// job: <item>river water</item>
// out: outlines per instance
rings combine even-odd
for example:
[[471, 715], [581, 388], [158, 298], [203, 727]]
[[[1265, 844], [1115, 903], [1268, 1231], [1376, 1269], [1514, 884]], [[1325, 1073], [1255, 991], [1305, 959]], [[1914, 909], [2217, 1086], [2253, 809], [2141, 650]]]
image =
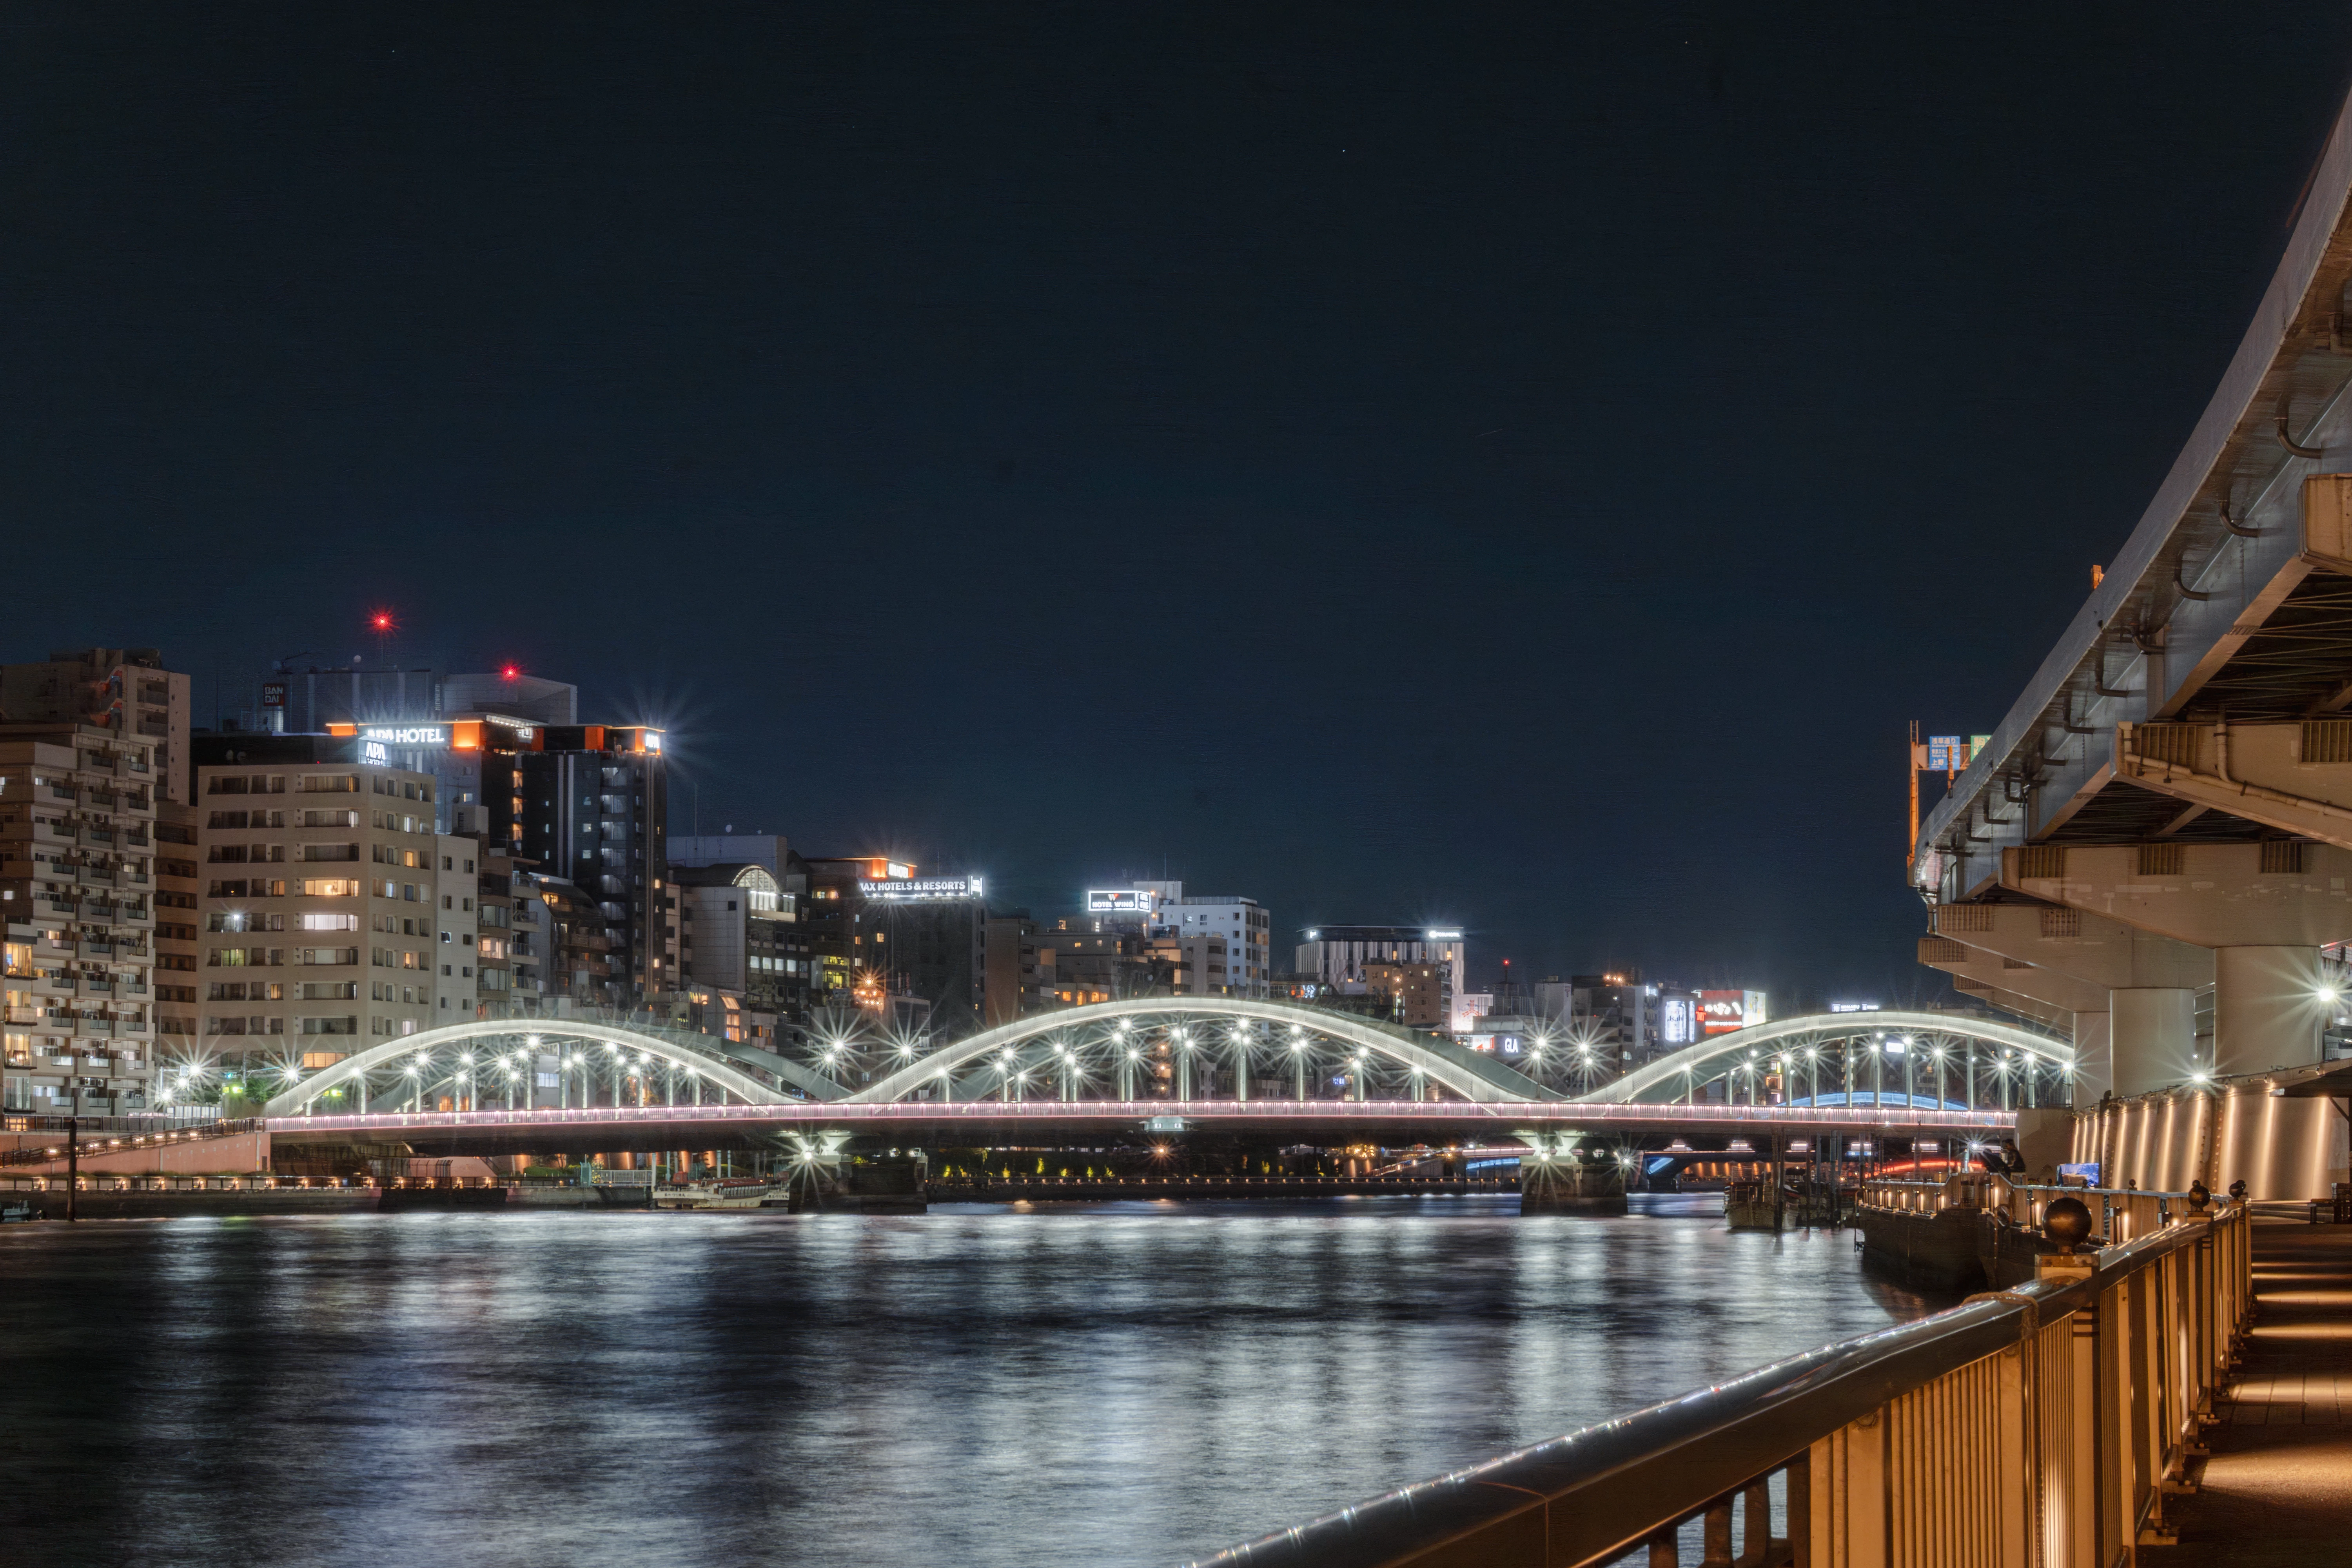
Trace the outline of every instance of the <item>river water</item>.
[[1716, 1197], [1655, 1198], [1627, 1218], [1518, 1217], [1516, 1197], [1403, 1197], [1287, 1204], [953, 1206], [910, 1217], [530, 1212], [40, 1224], [0, 1230], [0, 1560], [45, 1564], [785, 1564], [985, 1568], [1172, 1563], [1486, 1456], [1653, 1402], [1783, 1353], [1916, 1316], [1938, 1304], [1866, 1277], [1849, 1233], [1730, 1234]]

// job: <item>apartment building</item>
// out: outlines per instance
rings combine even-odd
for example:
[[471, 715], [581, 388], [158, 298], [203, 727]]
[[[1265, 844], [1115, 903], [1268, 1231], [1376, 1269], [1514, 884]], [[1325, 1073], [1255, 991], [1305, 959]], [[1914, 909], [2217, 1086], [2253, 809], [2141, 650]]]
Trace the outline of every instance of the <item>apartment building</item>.
[[[429, 773], [360, 763], [354, 742], [323, 736], [227, 735], [195, 740], [202, 906], [199, 1017], [202, 1045], [226, 1067], [317, 1069], [375, 1043], [436, 1026], [440, 953], [456, 946], [455, 929], [438, 922], [443, 837], [434, 832], [434, 778]], [[475, 877], [456, 872], [470, 902]]]
[[9, 1110], [60, 1114], [123, 1114], [152, 1104], [156, 1067], [151, 990], [155, 925], [152, 858], [158, 780], [155, 745], [134, 732], [87, 724], [0, 724], [0, 956], [5, 958], [5, 1021], [0, 1033], [0, 1099]]
[[201, 1056], [198, 1017], [201, 917], [200, 815], [194, 807], [171, 800], [158, 800], [154, 828], [154, 901], [155, 906], [153, 995], [157, 1051], [167, 1071], [175, 1063], [193, 1062]]
[[[481, 1017], [509, 1016], [517, 1001], [516, 911], [519, 901], [516, 868], [512, 857], [493, 845], [482, 844], [473, 852], [478, 858], [475, 897], [475, 1016]], [[459, 838], [457, 842], [474, 847], [475, 839]]]
[[1269, 994], [1271, 915], [1253, 899], [1235, 896], [1181, 896], [1181, 883], [1174, 885], [1180, 896], [1163, 900], [1152, 919], [1151, 935], [1177, 939], [1192, 963], [1195, 993], [1263, 998]]
[[0, 665], [0, 722], [84, 724], [113, 731], [150, 749], [155, 796], [181, 804], [189, 804], [190, 676], [164, 669], [160, 650], [152, 648], [93, 648], [53, 652], [47, 662]]
[[473, 838], [436, 834], [433, 853], [437, 877], [436, 978], [434, 1027], [476, 1018], [479, 918], [477, 910], [479, 847]]

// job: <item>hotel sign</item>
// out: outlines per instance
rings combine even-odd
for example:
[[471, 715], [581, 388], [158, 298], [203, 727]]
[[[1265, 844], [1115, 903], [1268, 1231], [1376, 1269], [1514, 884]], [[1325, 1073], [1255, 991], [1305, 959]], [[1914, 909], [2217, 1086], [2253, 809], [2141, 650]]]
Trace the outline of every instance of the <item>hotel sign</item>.
[[860, 879], [858, 885], [861, 896], [870, 901], [935, 901], [982, 898], [984, 881], [978, 876], [955, 878]]

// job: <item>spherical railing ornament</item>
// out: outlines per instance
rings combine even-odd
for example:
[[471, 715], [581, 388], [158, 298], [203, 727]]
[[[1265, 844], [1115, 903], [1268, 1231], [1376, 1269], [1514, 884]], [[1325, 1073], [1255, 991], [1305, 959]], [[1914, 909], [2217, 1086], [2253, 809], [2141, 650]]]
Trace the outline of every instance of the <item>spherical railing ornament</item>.
[[2189, 1204], [2192, 1212], [2201, 1214], [2207, 1209], [2212, 1200], [2210, 1191], [2200, 1180], [2192, 1182], [2189, 1193]]
[[2229, 1196], [2234, 1202], [2242, 1203], [2245, 1200], [2248, 1189], [2246, 1183], [2242, 1179], [2232, 1182], [2228, 1190]]
[[2044, 1236], [2059, 1245], [2061, 1256], [2073, 1256], [2077, 1246], [2090, 1238], [2094, 1230], [2094, 1219], [2088, 1207], [2079, 1199], [2070, 1196], [2062, 1196], [2052, 1201], [2044, 1210], [2042, 1228]]

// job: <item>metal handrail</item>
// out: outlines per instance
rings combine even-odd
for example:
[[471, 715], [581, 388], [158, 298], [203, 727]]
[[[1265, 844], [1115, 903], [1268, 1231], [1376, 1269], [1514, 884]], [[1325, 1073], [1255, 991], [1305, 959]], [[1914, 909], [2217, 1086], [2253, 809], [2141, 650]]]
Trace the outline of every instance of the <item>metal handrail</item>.
[[1727, 1537], [1730, 1497], [1746, 1490], [1753, 1531], [1763, 1486], [1774, 1472], [1790, 1467], [1788, 1514], [1792, 1537], [1804, 1526], [1798, 1471], [1812, 1447], [1930, 1383], [2029, 1342], [2059, 1317], [2096, 1309], [2106, 1292], [2227, 1226], [2243, 1231], [2244, 1210], [2226, 1205], [2209, 1224], [2184, 1224], [2099, 1255], [2087, 1275], [2069, 1281], [2040, 1280], [1915, 1321], [1803, 1352], [1635, 1412], [1361, 1503], [1297, 1527], [1194, 1561], [1191, 1568], [1227, 1565], [1292, 1568], [1389, 1568], [1460, 1563], [1544, 1564], [1548, 1568], [1602, 1563], [1651, 1541], [1654, 1562], [1674, 1563], [1673, 1528], [1718, 1509]]

